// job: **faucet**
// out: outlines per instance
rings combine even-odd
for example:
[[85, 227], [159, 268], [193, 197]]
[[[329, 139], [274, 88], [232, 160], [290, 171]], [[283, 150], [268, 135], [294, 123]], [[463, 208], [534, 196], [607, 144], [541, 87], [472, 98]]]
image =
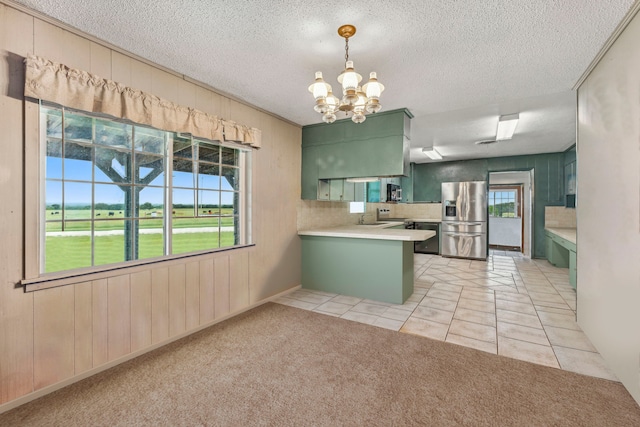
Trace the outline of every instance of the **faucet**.
[[363, 225], [364, 224], [364, 220], [365, 214], [361, 214], [359, 219], [358, 222], [359, 225]]

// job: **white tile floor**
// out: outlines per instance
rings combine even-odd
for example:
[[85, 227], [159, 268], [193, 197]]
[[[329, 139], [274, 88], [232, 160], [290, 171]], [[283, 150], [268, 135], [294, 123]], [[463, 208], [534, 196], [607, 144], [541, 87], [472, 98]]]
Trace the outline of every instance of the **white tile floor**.
[[402, 332], [465, 346], [491, 353], [588, 375], [618, 381], [575, 321], [576, 293], [569, 285], [568, 270], [554, 267], [545, 260], [530, 260], [517, 252], [491, 251], [488, 262], [446, 258], [434, 255], [414, 254], [414, 293], [402, 306], [343, 295], [300, 289], [278, 298], [275, 302], [328, 315]]

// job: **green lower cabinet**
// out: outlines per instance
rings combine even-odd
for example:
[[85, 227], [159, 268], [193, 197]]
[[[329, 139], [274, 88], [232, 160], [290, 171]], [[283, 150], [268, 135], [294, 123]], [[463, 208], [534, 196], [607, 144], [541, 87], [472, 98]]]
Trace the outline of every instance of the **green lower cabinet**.
[[570, 263], [570, 258], [569, 253], [571, 248], [567, 247], [570, 243], [550, 232], [546, 232], [547, 253], [546, 256], [548, 261], [553, 265], [560, 268], [568, 268]]
[[569, 283], [575, 290], [577, 286], [577, 259], [576, 246], [575, 244], [548, 231], [545, 231], [546, 237], [546, 256], [548, 261], [553, 265], [557, 267], [569, 269]]
[[575, 251], [571, 250], [570, 251], [569, 274], [569, 282], [571, 286], [575, 289], [577, 288], [577, 255]]
[[547, 231], [545, 239], [546, 247], [545, 255], [546, 253], [546, 258], [549, 263], [553, 263], [552, 262], [553, 240]]
[[302, 244], [302, 288], [340, 294], [395, 304], [402, 304], [413, 294], [413, 254], [414, 242], [409, 241], [382, 240], [316, 236], [300, 236]]

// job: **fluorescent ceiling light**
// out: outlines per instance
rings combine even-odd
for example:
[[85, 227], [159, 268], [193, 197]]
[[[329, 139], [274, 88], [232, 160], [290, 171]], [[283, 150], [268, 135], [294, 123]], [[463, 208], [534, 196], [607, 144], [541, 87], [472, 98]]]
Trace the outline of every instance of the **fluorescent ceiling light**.
[[519, 119], [519, 114], [515, 113], [517, 114], [512, 114], [500, 116], [498, 123], [496, 141], [512, 139], [514, 133]]
[[437, 150], [433, 147], [426, 147], [422, 149], [422, 152], [427, 155], [430, 159], [435, 160], [440, 160], [443, 158]]
[[365, 182], [372, 182], [379, 181], [380, 178], [378, 177], [361, 177], [357, 178], [348, 178], [347, 177], [346, 182], [356, 183]]

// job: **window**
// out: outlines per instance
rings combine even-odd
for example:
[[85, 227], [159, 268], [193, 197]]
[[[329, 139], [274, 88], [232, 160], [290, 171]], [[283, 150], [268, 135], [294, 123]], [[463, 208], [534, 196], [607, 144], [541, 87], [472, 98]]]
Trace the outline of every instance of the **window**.
[[187, 134], [174, 133], [86, 114], [60, 107], [41, 106], [41, 115], [45, 155], [44, 176], [43, 241], [40, 268], [42, 273], [56, 272], [248, 244], [250, 239], [247, 229], [248, 166], [250, 152], [233, 146], [191, 137]]
[[489, 217], [512, 218], [520, 218], [520, 193], [519, 189], [513, 188], [502, 188], [498, 190], [490, 189], [488, 198], [489, 212]]

